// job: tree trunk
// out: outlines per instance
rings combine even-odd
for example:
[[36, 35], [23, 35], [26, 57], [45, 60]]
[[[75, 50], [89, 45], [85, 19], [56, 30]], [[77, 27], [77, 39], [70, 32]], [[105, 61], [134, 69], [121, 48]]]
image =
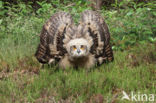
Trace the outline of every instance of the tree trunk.
[[98, 10], [100, 10], [102, 5], [102, 0], [89, 0], [91, 3], [91, 7], [93, 7], [93, 9]]

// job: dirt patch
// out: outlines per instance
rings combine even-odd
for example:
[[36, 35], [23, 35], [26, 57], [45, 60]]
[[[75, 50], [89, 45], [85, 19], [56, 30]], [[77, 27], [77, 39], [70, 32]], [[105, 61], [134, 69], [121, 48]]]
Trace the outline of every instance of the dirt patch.
[[90, 100], [86, 103], [104, 103], [104, 98], [102, 94], [93, 94], [95, 95], [91, 96]]
[[18, 61], [18, 67], [17, 65], [16, 69], [25, 70], [29, 72], [34, 72], [32, 73], [38, 74], [40, 69], [40, 65], [36, 60], [34, 57], [25, 57], [19, 60]]
[[149, 44], [141, 45], [137, 45], [137, 49], [136, 47], [130, 50], [130, 53], [126, 56], [126, 60], [130, 62], [129, 63], [128, 66], [135, 67], [140, 65], [141, 64], [145, 64], [147, 65], [152, 64], [156, 64], [156, 43], [154, 44]]

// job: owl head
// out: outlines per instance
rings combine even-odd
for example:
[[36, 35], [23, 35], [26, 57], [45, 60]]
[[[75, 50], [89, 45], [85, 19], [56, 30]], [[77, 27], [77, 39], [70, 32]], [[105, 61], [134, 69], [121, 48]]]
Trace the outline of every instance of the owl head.
[[79, 58], [83, 57], [88, 56], [90, 50], [90, 46], [87, 40], [86, 40], [82, 38], [78, 38], [70, 40], [68, 44], [67, 45], [67, 49], [66, 47], [69, 57], [70, 55], [70, 58], [74, 59], [75, 58]]

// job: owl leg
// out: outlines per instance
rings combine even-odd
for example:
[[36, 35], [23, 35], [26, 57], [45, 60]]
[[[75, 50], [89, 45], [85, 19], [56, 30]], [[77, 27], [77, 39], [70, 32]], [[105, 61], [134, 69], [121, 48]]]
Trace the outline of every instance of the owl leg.
[[64, 69], [68, 68], [73, 67], [73, 63], [72, 65], [71, 62], [69, 60], [67, 55], [59, 61], [59, 67], [63, 69]]
[[48, 63], [49, 64], [54, 64], [55, 63], [55, 59], [51, 58]]
[[97, 66], [99, 66], [103, 64], [104, 63], [106, 63], [107, 59], [107, 57], [100, 57], [98, 58], [97, 59]]

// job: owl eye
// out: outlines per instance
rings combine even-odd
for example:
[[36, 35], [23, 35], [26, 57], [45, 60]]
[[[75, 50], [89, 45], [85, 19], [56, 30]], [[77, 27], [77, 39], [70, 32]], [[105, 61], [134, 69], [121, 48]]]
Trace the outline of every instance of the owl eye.
[[80, 49], [81, 48], [83, 51], [84, 49], [84, 45], [81, 45]]
[[77, 49], [75, 45], [73, 46], [73, 50], [76, 50]]

